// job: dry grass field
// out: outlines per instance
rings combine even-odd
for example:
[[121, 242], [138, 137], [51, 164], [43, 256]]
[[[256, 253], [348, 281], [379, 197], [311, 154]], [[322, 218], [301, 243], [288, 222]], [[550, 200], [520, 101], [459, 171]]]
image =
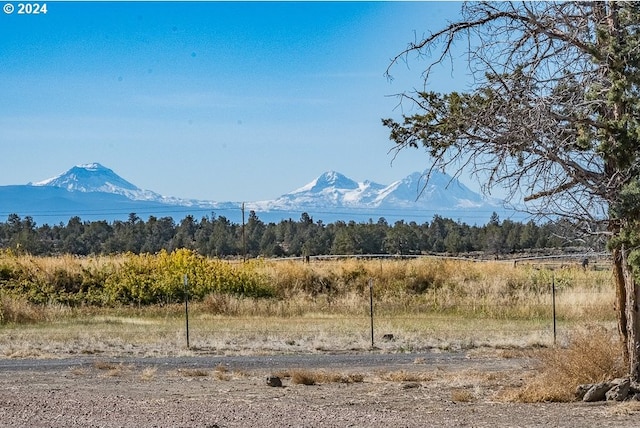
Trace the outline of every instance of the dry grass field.
[[[56, 258], [6, 257], [0, 259], [0, 271], [28, 271], [34, 285], [10, 288], [7, 281], [0, 281], [0, 355], [7, 357], [91, 353], [111, 353], [126, 352], [138, 355], [167, 355], [192, 352], [197, 349], [219, 352], [308, 352], [370, 349], [371, 345], [370, 292], [374, 294], [374, 346], [393, 352], [430, 349], [455, 350], [481, 347], [530, 348], [554, 345], [551, 283], [555, 284], [556, 343], [566, 344], [569, 333], [590, 323], [612, 328], [615, 324], [614, 293], [610, 271], [600, 268], [583, 269], [577, 262], [558, 268], [553, 265], [500, 262], [479, 262], [441, 259], [324, 261], [305, 264], [298, 261], [259, 261], [247, 266], [238, 262], [225, 262], [223, 274], [260, 278], [260, 287], [269, 290], [270, 297], [248, 297], [233, 292], [213, 291], [189, 301], [190, 349], [186, 349], [185, 305], [180, 302], [142, 305], [135, 302], [100, 305], [85, 303], [66, 304], [60, 302], [32, 303], [34, 295], [41, 296], [42, 283], [89, 272], [108, 281], [107, 273], [118, 272], [131, 256], [80, 259], [68, 256]], [[85, 296], [103, 290], [96, 287], [76, 294]], [[182, 287], [180, 274], [174, 274], [178, 286]], [[178, 269], [166, 264], [157, 269]], [[393, 340], [381, 340], [385, 334], [393, 336]]]

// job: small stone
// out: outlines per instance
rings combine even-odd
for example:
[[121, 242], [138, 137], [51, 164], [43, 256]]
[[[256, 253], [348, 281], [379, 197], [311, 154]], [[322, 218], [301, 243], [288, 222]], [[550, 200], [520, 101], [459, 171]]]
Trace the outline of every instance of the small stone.
[[608, 401], [622, 401], [626, 400], [629, 395], [630, 387], [630, 379], [621, 379], [618, 383], [606, 392], [605, 396]]
[[277, 376], [267, 376], [266, 380], [266, 384], [271, 387], [283, 387], [281, 379]]
[[577, 386], [575, 395], [578, 400], [583, 400], [585, 394], [595, 385], [591, 384], [583, 384]]
[[591, 402], [604, 401], [606, 398], [606, 394], [614, 385], [610, 382], [602, 382], [593, 385], [585, 394], [583, 398], [583, 402]]

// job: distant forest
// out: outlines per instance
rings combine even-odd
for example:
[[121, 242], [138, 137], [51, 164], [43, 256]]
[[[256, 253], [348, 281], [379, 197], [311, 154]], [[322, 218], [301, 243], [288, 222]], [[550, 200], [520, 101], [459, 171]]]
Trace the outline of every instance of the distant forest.
[[83, 221], [78, 217], [71, 218], [67, 224], [37, 226], [32, 218], [11, 214], [5, 223], [0, 223], [0, 248], [36, 255], [72, 254], [77, 255], [99, 255], [125, 253], [156, 253], [163, 249], [170, 251], [180, 248], [186, 248], [211, 257], [292, 257], [296, 256], [377, 254], [404, 255], [444, 253], [455, 255], [462, 253], [481, 252], [497, 256], [512, 253], [526, 252], [554, 248], [580, 247], [600, 251], [604, 249], [604, 244], [595, 238], [589, 241], [576, 233], [572, 224], [563, 221], [538, 224], [531, 220], [525, 224], [508, 220], [501, 221], [495, 212], [485, 226], [472, 226], [435, 215], [431, 222], [422, 223], [398, 221], [391, 225], [383, 218], [360, 223], [339, 221], [328, 224], [313, 220], [306, 212], [297, 220], [289, 219], [274, 223], [263, 223], [254, 212], [250, 212], [244, 225], [233, 223], [223, 216], [205, 216], [198, 220], [192, 216], [187, 216], [177, 223], [170, 217], [149, 217], [146, 222], [134, 213], [130, 214], [127, 221]]

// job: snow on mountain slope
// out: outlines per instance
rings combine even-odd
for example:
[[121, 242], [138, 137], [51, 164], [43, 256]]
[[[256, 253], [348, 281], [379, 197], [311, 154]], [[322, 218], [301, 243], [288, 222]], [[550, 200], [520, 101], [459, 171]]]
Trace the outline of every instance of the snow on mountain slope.
[[61, 188], [65, 189], [71, 192], [98, 192], [121, 195], [131, 200], [138, 201], [148, 201], [171, 205], [190, 206], [213, 206], [211, 201], [203, 201], [189, 200], [172, 197], [166, 197], [150, 190], [141, 189], [118, 175], [112, 170], [98, 163], [91, 163], [78, 165], [59, 175], [39, 182], [30, 183], [31, 186], [45, 186]]
[[[271, 200], [246, 203], [246, 210], [254, 210], [263, 220], [276, 222], [284, 218], [298, 218], [303, 211], [327, 222], [342, 220], [364, 220], [380, 217], [396, 220], [400, 219], [425, 221], [437, 214], [473, 223], [487, 221], [492, 211], [501, 211], [498, 203], [485, 199], [448, 175], [434, 172], [426, 184], [423, 173], [416, 172], [389, 185], [385, 185], [369, 181], [357, 182], [335, 171], [329, 171], [321, 175], [304, 186]], [[187, 215], [223, 215], [233, 221], [241, 221], [241, 203], [191, 200], [163, 196], [150, 190], [143, 190], [118, 175], [112, 170], [97, 163], [74, 166], [64, 173], [52, 178], [23, 186], [0, 186], [0, 198], [3, 202], [0, 214], [36, 215], [45, 221], [62, 222], [75, 215], [94, 220], [102, 216], [106, 219], [122, 218], [133, 212], [143, 215], [174, 216], [177, 221]]]
[[328, 171], [306, 185], [289, 193], [285, 194], [273, 201], [265, 201], [261, 204], [264, 208], [269, 207], [273, 209], [287, 209], [307, 207], [358, 207], [375, 199], [380, 191], [386, 186], [368, 181], [359, 183], [335, 171]]
[[141, 189], [121, 177], [110, 169], [105, 167], [98, 163], [89, 163], [75, 166], [60, 175], [35, 183], [31, 183], [32, 186], [47, 186], [63, 188], [69, 191], [88, 192], [100, 192], [118, 194], [125, 196], [130, 199], [137, 200], [157, 200], [162, 199], [162, 196], [154, 192]]
[[[472, 191], [457, 180], [441, 172], [433, 172], [427, 184], [423, 173], [416, 172], [387, 186], [369, 181], [357, 182], [336, 171], [327, 171], [307, 184], [274, 200], [257, 202], [250, 205], [260, 209], [302, 209], [306, 207], [325, 208], [424, 208], [432, 209], [441, 208], [470, 208], [486, 206], [487, 202], [478, 194]], [[133, 200], [150, 201], [173, 205], [192, 206], [217, 206], [214, 202], [208, 201], [186, 200], [173, 197], [165, 197], [152, 191], [141, 189], [118, 175], [112, 170], [97, 163], [78, 165], [55, 177], [31, 184], [33, 186], [47, 186], [61, 188], [71, 192], [100, 192], [121, 195]]]
[[403, 179], [393, 183], [381, 191], [374, 204], [379, 207], [414, 207], [441, 208], [475, 208], [490, 205], [481, 195], [471, 190], [458, 180], [440, 172], [433, 171], [427, 182], [424, 173], [416, 172]]
[[433, 172], [427, 184], [423, 173], [416, 172], [387, 186], [369, 181], [357, 182], [337, 172], [331, 171], [323, 174], [306, 185], [271, 201], [264, 201], [256, 203], [256, 207], [263, 209], [302, 209], [306, 207], [323, 208], [352, 208], [415, 209], [462, 209], [484, 207], [491, 206], [489, 202], [484, 200], [482, 196], [472, 191], [457, 180], [443, 173]]
[[293, 194], [298, 194], [307, 192], [314, 193], [319, 193], [326, 189], [331, 188], [355, 190], [359, 187], [358, 183], [335, 171], [330, 171], [325, 173], [306, 185], [290, 193]]

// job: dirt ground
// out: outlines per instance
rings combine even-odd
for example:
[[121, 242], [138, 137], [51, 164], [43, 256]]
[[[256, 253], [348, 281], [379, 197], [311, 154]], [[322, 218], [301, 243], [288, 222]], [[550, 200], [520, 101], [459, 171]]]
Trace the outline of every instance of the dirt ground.
[[[506, 402], [503, 397], [506, 392], [521, 385], [535, 368], [530, 361], [495, 351], [480, 352], [475, 350], [447, 363], [447, 355], [441, 355], [437, 363], [417, 356], [410, 364], [393, 364], [377, 367], [369, 365], [343, 367], [335, 364], [307, 369], [306, 374], [316, 375], [316, 385], [295, 384], [294, 375], [305, 368], [270, 367], [266, 355], [264, 365], [225, 364], [223, 360], [199, 359], [199, 366], [185, 364], [185, 360], [167, 360], [166, 364], [142, 359], [118, 360], [111, 358], [92, 357], [79, 363], [64, 359], [49, 367], [37, 360], [0, 370], [0, 427], [365, 427], [428, 427], [432, 426], [515, 427], [555, 426], [560, 427], [629, 427], [638, 425], [640, 407], [639, 403], [557, 403], [525, 404]], [[267, 375], [280, 375], [283, 387], [266, 386]]]

